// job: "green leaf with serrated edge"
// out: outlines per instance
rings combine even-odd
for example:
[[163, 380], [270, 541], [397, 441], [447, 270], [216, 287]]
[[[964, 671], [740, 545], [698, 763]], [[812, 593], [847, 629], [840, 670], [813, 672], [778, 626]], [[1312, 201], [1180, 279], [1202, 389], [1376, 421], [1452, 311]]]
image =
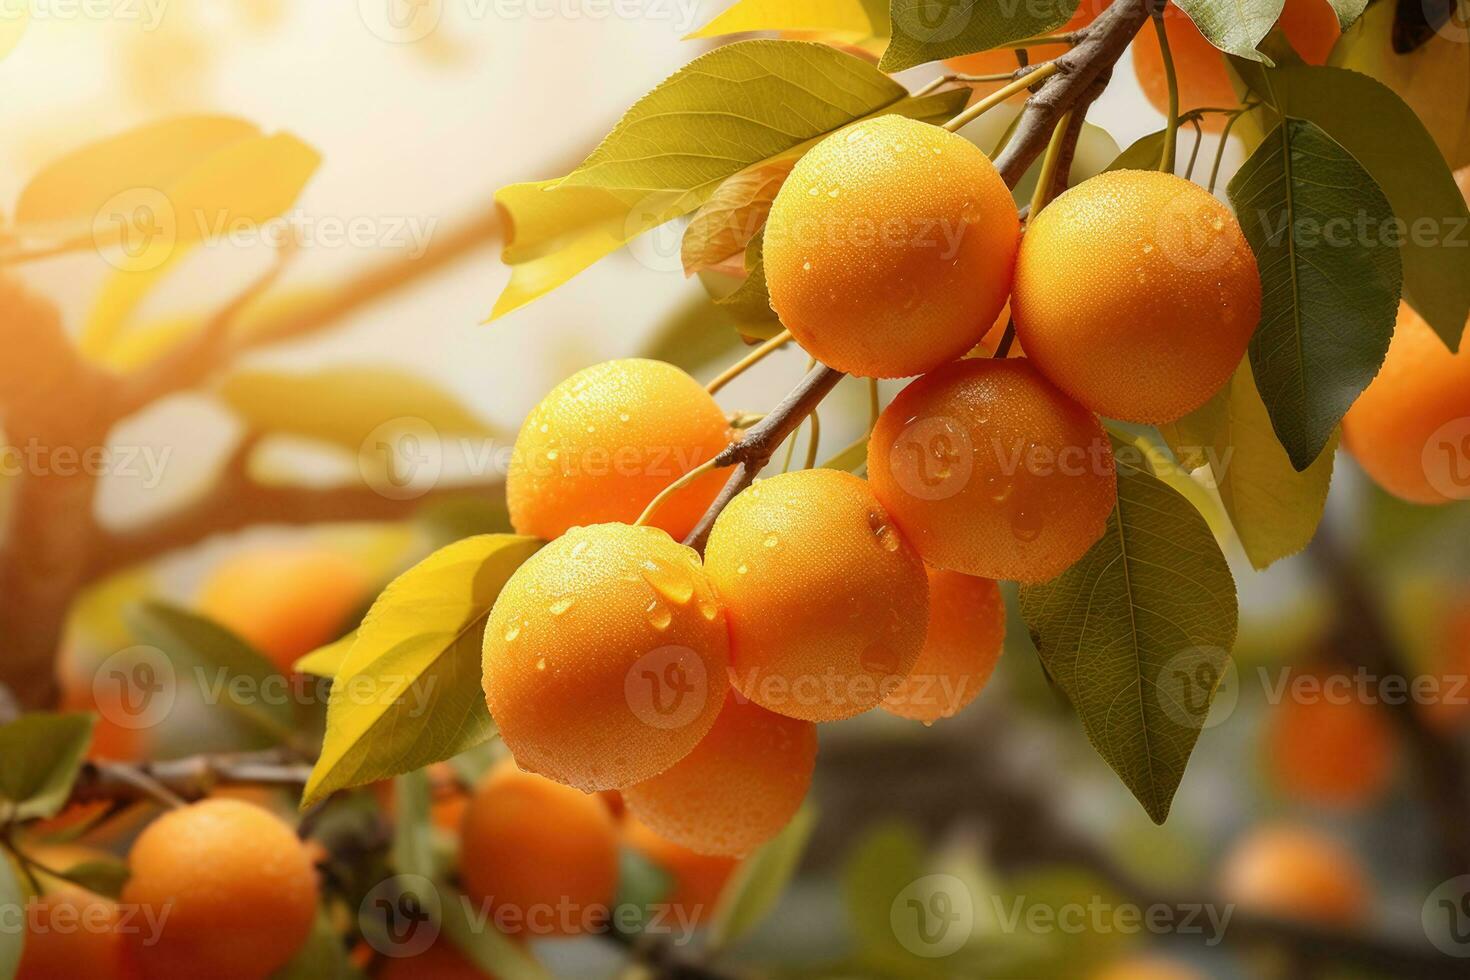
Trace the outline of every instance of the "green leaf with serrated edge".
[[1269, 134], [1228, 184], [1229, 196], [1257, 261], [1262, 287], [1262, 316], [1249, 348], [1252, 371], [1278, 437], [1297, 471], [1305, 470], [1324, 450], [1343, 415], [1380, 369], [1392, 334], [1402, 282], [1402, 268], [1397, 248], [1368, 240], [1355, 229], [1384, 227], [1394, 217], [1390, 205], [1371, 177], [1344, 148], [1311, 122], [1289, 117]]
[[811, 805], [805, 805], [778, 835], [737, 866], [720, 897], [712, 914], [708, 942], [711, 949], [724, 948], [751, 932], [773, 909], [798, 869], [803, 854], [816, 824], [816, 811]]
[[333, 682], [328, 705], [327, 728], [322, 751], [303, 795], [304, 807], [334, 791], [403, 773], [453, 756], [494, 736], [494, 729], [480, 685], [482, 633], [491, 608], [510, 575], [541, 546], [539, 540], [496, 533], [467, 539], [439, 550], [395, 579], [373, 604], [359, 628], [356, 641]]
[[913, 99], [902, 86], [867, 62], [819, 43], [752, 39], [723, 46], [692, 61], [635, 104], [592, 154], [572, 173], [560, 179], [510, 185], [497, 192], [496, 199], [507, 225], [503, 261], [511, 267], [511, 279], [490, 314], [493, 320], [538, 298], [646, 231], [688, 213], [703, 204], [723, 181], [748, 167], [811, 144], [857, 119], [894, 112], [925, 120], [956, 104], [953, 91]]
[[357, 631], [353, 630], [344, 636], [303, 656], [292, 664], [292, 669], [296, 672], [320, 677], [331, 678], [336, 676], [355, 642]]
[[879, 63], [884, 71], [895, 72], [929, 62], [972, 53], [1047, 34], [1066, 23], [1078, 7], [1077, 0], [1056, 0], [1044, 3], [1018, 4], [987, 2], [983, 0], [892, 0], [890, 7], [891, 40]]
[[1351, 26], [1362, 16], [1368, 5], [1369, 0], [1328, 0], [1337, 16], [1340, 29], [1345, 31]]
[[[1248, 60], [1271, 64], [1271, 59], [1260, 52], [1258, 47], [1280, 17], [1284, 6], [1284, 0], [1176, 0], [1179, 9], [1183, 11], [1211, 44], [1220, 50]], [[1172, 12], [1167, 12], [1165, 16], [1178, 16]]]
[[886, 34], [887, 28], [886, 10], [879, 8], [876, 17], [870, 15], [870, 8], [876, 5], [866, 0], [738, 0], [703, 27], [687, 35], [686, 39], [711, 38], [740, 33], [771, 31], [810, 31], [846, 36], [854, 40]]
[[116, 899], [130, 876], [130, 868], [124, 861], [114, 858], [100, 858], [84, 861], [70, 866], [61, 871], [60, 877], [97, 894]]
[[497, 930], [490, 906], [484, 902], [474, 902], [440, 880], [435, 885], [440, 895], [449, 897], [441, 902], [441, 941], [449, 941], [472, 963], [498, 980], [552, 980], [551, 976], [530, 956], [523, 945]]
[[32, 713], [23, 715], [0, 728], [0, 819], [27, 820], [54, 816], [64, 806], [79, 772], [90, 741], [95, 718], [89, 713], [57, 714]]
[[1247, 362], [1243, 362], [1229, 383], [1200, 409], [1158, 429], [1183, 466], [1193, 470], [1205, 465], [1252, 567], [1262, 571], [1278, 560], [1297, 553], [1309, 543], [1322, 517], [1334, 466], [1336, 434], [1324, 452], [1305, 471], [1296, 471], [1276, 437]]
[[431, 381], [391, 367], [345, 367], [302, 373], [259, 370], [238, 371], [221, 381], [218, 390], [220, 398], [251, 430], [263, 433], [293, 435], [337, 445], [354, 452], [377, 453], [378, 447], [367, 443], [378, 428], [407, 421], [423, 422], [440, 435], [491, 437], [504, 434], [472, 413], [460, 400]]
[[1166, 134], [1163, 130], [1141, 137], [1127, 148], [1107, 167], [1107, 171], [1126, 170], [1157, 170], [1162, 162]]
[[[16, 975], [23, 951], [25, 931], [21, 922], [13, 921], [0, 926], [0, 977], [12, 978]], [[25, 909], [26, 895], [11, 857], [4, 849], [0, 849], [0, 909]]]
[[1020, 610], [1044, 664], [1075, 708], [1090, 742], [1157, 823], [1164, 822], [1234, 643], [1238, 622], [1236, 594], [1231, 572], [1204, 518], [1185, 498], [1147, 470], [1142, 454], [1116, 441], [1118, 500], [1102, 538], [1073, 566], [1053, 581], [1020, 588]]
[[270, 740], [283, 743], [293, 737], [295, 717], [289, 699], [263, 696], [272, 686], [279, 683], [280, 673], [273, 663], [230, 630], [195, 613], [165, 603], [149, 601], [132, 608], [126, 617], [141, 640], [164, 651], [180, 674], [177, 680], [181, 686], [188, 682], [195, 683], [201, 696], [212, 705], [220, 704]]
[[1403, 298], [1431, 325], [1451, 349], [1457, 351], [1470, 310], [1470, 210], [1433, 138], [1416, 115], [1391, 89], [1368, 76], [1342, 68], [1310, 66], [1288, 66], [1264, 72], [1257, 81], [1247, 80], [1256, 95], [1278, 110], [1260, 109], [1275, 122], [1278, 114], [1311, 121], [1345, 149], [1373, 179], [1389, 202], [1396, 220], [1391, 226], [1369, 228], [1372, 235], [1398, 242], [1403, 268]]
[[400, 775], [394, 779], [394, 831], [390, 857], [397, 873], [432, 878], [436, 873], [430, 829], [431, 789], [427, 771], [421, 768]]

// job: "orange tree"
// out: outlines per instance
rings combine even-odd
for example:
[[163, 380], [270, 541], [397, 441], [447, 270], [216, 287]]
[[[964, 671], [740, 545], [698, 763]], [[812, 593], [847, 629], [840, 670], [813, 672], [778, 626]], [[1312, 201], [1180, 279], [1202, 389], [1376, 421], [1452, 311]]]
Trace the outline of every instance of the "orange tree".
[[[637, 102], [587, 158], [565, 176], [501, 189], [510, 280], [492, 315], [505, 317], [651, 229], [688, 217], [680, 258], [757, 347], [709, 385], [709, 393], [793, 342], [813, 357], [804, 379], [769, 411], [720, 421], [678, 372], [615, 363], [557, 387], [521, 431], [509, 532], [460, 538], [392, 580], [351, 633], [295, 662], [294, 672], [332, 680], [319, 752], [283, 718], [264, 719], [279, 744], [265, 753], [134, 764], [83, 761], [89, 718], [29, 713], [0, 732], [8, 756], [28, 759], [5, 779], [5, 843], [32, 892], [50, 875], [119, 894], [128, 869], [50, 868], [28, 840], [34, 823], [101, 801], [103, 823], [144, 798], [189, 815], [186, 803], [233, 785], [297, 787], [326, 887], [316, 931], [294, 915], [295, 945], [246, 975], [265, 975], [289, 954], [304, 971], [357, 943], [366, 966], [446, 948], [501, 977], [541, 975], [517, 936], [606, 932], [661, 975], [720, 976], [717, 954], [754, 924], [791, 874], [816, 817], [802, 807], [818, 723], [846, 718], [929, 682], [984, 683], [994, 650], [922, 677], [935, 571], [1017, 581], [1019, 614], [1046, 671], [1095, 749], [1155, 822], [1164, 823], [1237, 642], [1237, 589], [1214, 528], [1230, 528], [1258, 569], [1310, 546], [1352, 619], [1342, 651], [1385, 674], [1405, 671], [1367, 588], [1319, 525], [1342, 419], [1385, 365], [1402, 301], [1439, 362], [1455, 357], [1470, 310], [1470, 250], [1454, 247], [1468, 214], [1436, 133], [1383, 81], [1338, 67], [1307, 64], [1274, 26], [1284, 4], [1189, 0], [1178, 4], [1228, 73], [1231, 105], [1184, 105], [1162, 4], [1117, 0], [1080, 28], [1074, 3], [1019, 9], [912, 1], [808, 4], [798, 13], [744, 0], [699, 34], [801, 31], [819, 40], [737, 40], [704, 53]], [[191, 523], [134, 546], [53, 512], [87, 500], [87, 486], [23, 487], [2, 581], [27, 653], [12, 685], [31, 708], [54, 701], [44, 664], [67, 601], [89, 573], [191, 541]], [[86, 446], [150, 399], [198, 382], [239, 349], [233, 307], [138, 377], [98, 374], [70, 354], [45, 306], [13, 290], [6, 297], [42, 362], [107, 397], [56, 418], [33, 373], [5, 375], [7, 433]], [[535, 909], [487, 927], [453, 899], [546, 842], [552, 829], [497, 799], [561, 800], [598, 854], [592, 899], [568, 902], [531, 867]], [[633, 818], [690, 849], [744, 857], [719, 897], [703, 953], [659, 943], [655, 911], [675, 869], [635, 865], [612, 879], [617, 820]], [[1165, 126], [1128, 147], [1100, 176], [1075, 166], [1087, 114], [1140, 30], [1157, 39], [1167, 104]], [[1306, 955], [1416, 975], [1453, 975], [1453, 963], [1416, 944], [1285, 916], [1268, 900], [1244, 911], [1232, 933]], [[1393, 716], [1417, 751], [1446, 870], [1470, 871], [1466, 770], [1457, 746], [1408, 709]], [[1465, 424], [1452, 392], [1421, 399], [1397, 369], [1392, 409], [1433, 414], [1380, 431], [1427, 433], [1419, 461], [1438, 501], [1466, 499]], [[1155, 897], [1015, 783], [939, 752], [1043, 841], [1040, 851], [1081, 861], [1139, 902]], [[267, 669], [244, 641], [202, 617], [154, 604], [139, 619], [157, 644], [246, 673]], [[427, 766], [449, 760], [475, 794], [460, 832], [467, 854], [501, 854], [493, 869], [458, 869], [433, 849]], [[870, 433], [819, 467], [819, 407], [849, 374], [872, 384]], [[911, 92], [890, 73], [991, 49], [1046, 50], [1002, 79], [943, 73]], [[1243, 139], [1248, 156], [1215, 202], [1225, 140], [1205, 175], [1197, 138], [1185, 162], [1179, 133], [1206, 120]], [[998, 145], [973, 145], [969, 126], [1024, 92], [1025, 104]], [[807, 426], [807, 470], [762, 484], [756, 477]], [[353, 814], [360, 787], [393, 779], [393, 822]], [[1332, 0], [1344, 45], [1369, 44], [1363, 2]], [[19, 213], [41, 215], [76, 191], [62, 165]], [[1393, 27], [1401, 55], [1423, 45], [1453, 10]], [[909, 762], [900, 748], [827, 763], [866, 766], [874, 784]], [[902, 836], [870, 842], [885, 870], [919, 864]], [[994, 327], [1010, 296], [996, 361], [967, 356]], [[925, 372], [884, 409], [874, 380]], [[497, 735], [523, 771], [492, 769], [484, 747]], [[1350, 448], [1372, 459], [1375, 427], [1354, 425]], [[666, 434], [651, 424], [671, 391], [682, 391]], [[568, 788], [623, 793], [618, 811]], [[723, 823], [737, 806], [758, 806], [733, 828]], [[291, 322], [313, 330], [334, 308]], [[975, 692], [947, 692], [955, 711]], [[484, 236], [478, 225], [449, 254]]]

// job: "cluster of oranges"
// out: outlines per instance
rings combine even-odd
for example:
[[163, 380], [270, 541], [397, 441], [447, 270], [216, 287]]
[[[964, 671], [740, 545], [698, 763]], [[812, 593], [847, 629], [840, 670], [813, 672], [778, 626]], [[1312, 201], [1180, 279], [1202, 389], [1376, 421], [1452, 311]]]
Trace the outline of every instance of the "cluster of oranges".
[[[711, 394], [668, 364], [630, 359], [590, 367], [557, 386], [527, 418], [515, 444], [506, 489], [516, 530], [550, 541], [507, 582], [486, 624], [483, 655], [484, 694], [506, 744], [522, 768], [584, 792], [619, 790], [636, 819], [669, 841], [701, 853], [741, 857], [774, 835], [798, 809], [813, 774], [817, 723], [841, 720], [876, 707], [928, 723], [953, 714], [976, 695], [994, 667], [1005, 625], [995, 580], [1046, 581], [1079, 559], [1103, 532], [1117, 496], [1111, 448], [1098, 414], [1150, 424], [1174, 419], [1203, 403], [1238, 365], [1260, 313], [1260, 286], [1254, 259], [1233, 216], [1201, 188], [1171, 175], [1126, 170], [1087, 180], [1032, 217], [1024, 237], [1012, 196], [986, 155], [962, 138], [928, 124], [890, 115], [854, 124], [814, 146], [796, 165], [772, 204], [762, 247], [772, 306], [799, 345], [828, 367], [872, 379], [920, 375], [879, 416], [868, 449], [868, 480], [832, 469], [809, 469], [754, 483], [730, 500], [713, 523], [703, 555], [680, 543], [718, 494], [726, 475], [705, 465], [737, 438]], [[1024, 358], [967, 357], [1009, 308]]]

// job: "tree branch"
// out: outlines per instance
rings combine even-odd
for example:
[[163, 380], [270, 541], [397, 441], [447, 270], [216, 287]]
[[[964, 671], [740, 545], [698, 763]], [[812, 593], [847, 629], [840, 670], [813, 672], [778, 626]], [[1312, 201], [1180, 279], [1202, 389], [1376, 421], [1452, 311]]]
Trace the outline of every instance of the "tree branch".
[[300, 789], [305, 784], [312, 767], [280, 750], [255, 753], [193, 756], [138, 764], [92, 760], [84, 764], [70, 795], [70, 803], [106, 801], [126, 804], [156, 799], [155, 794], [148, 789], [148, 784], [153, 783], [186, 802], [198, 801], [220, 786], [275, 786]]

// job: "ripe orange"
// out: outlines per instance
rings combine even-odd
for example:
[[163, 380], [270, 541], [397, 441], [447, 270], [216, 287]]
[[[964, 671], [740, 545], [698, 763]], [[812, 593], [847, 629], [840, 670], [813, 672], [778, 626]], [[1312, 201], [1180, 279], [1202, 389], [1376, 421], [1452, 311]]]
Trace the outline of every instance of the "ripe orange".
[[215, 568], [203, 584], [196, 603], [202, 614], [235, 632], [271, 659], [284, 672], [289, 672], [295, 660], [342, 635], [350, 626], [349, 617], [369, 600], [371, 584], [364, 572], [348, 557], [316, 546], [256, 548], [231, 557]]
[[1238, 223], [1228, 209], [1198, 185], [1167, 173], [1123, 170], [1100, 174], [1064, 192], [1029, 223], [1018, 258], [1012, 305], [1018, 336], [1032, 362], [1060, 389], [1099, 415], [1147, 424], [1172, 421], [1200, 406], [1230, 378], [1241, 361], [1261, 314], [1261, 287], [1255, 259]]
[[1463, 346], [1458, 354], [1451, 353], [1435, 332], [1406, 304], [1401, 302], [1394, 334], [1382, 369], [1343, 417], [1342, 430], [1344, 445], [1373, 480], [1386, 491], [1416, 504], [1437, 504], [1470, 498], [1470, 347]]
[[729, 645], [724, 614], [696, 553], [655, 528], [605, 524], [572, 529], [545, 547], [514, 573], [494, 606], [484, 634], [483, 681], [487, 704], [507, 745], [521, 767], [586, 791], [621, 788], [660, 773], [688, 754], [714, 723], [725, 695]]
[[[505, 481], [511, 522], [519, 533], [550, 540], [572, 527], [603, 523], [636, 521], [657, 494], [675, 480], [720, 452], [731, 441], [728, 420], [711, 395], [688, 374], [668, 363], [644, 359], [622, 359], [587, 367], [556, 386], [527, 417], [518, 435]], [[715, 470], [674, 494], [649, 522], [682, 540], [714, 499], [728, 475]]]
[[814, 769], [817, 746], [816, 724], [789, 718], [731, 696], [709, 734], [690, 755], [663, 774], [623, 790], [629, 811], [659, 836], [701, 854], [743, 857], [780, 832], [797, 812], [808, 790]]
[[923, 643], [928, 606], [926, 577], [919, 557], [897, 531], [865, 482], [845, 472], [821, 469], [780, 475], [758, 482], [735, 497], [715, 522], [706, 549], [706, 570], [725, 607], [729, 624], [731, 682], [744, 697], [781, 714], [811, 721], [830, 721], [853, 716], [874, 707], [911, 670]]
[[1428, 722], [1442, 732], [1453, 735], [1463, 726], [1470, 715], [1470, 594], [1463, 594], [1454, 599], [1440, 615], [1431, 651], [1428, 674], [1434, 681], [1434, 697], [1416, 705]]
[[1053, 578], [1082, 556], [1100, 538], [1117, 497], [1112, 450], [1098, 419], [1042, 378], [1030, 357], [1022, 359], [969, 359], [951, 364], [908, 385], [882, 413], [868, 446], [868, 471], [872, 488], [901, 531], [928, 564], [969, 575], [1036, 583]]
[[1221, 874], [1221, 888], [1224, 899], [1252, 912], [1349, 928], [1363, 924], [1367, 916], [1370, 899], [1367, 877], [1352, 852], [1336, 841], [1306, 827], [1278, 824], [1255, 828], [1237, 842], [1226, 857]]
[[128, 858], [132, 873], [123, 891], [122, 902], [163, 920], [156, 938], [146, 928], [128, 933], [126, 938], [147, 980], [186, 980], [200, 976], [233, 980], [263, 980], [289, 961], [306, 942], [315, 918], [318, 900], [316, 874], [307, 851], [288, 825], [261, 807], [231, 799], [210, 799], [160, 815], [135, 841]]
[[119, 930], [119, 911], [115, 902], [69, 883], [59, 882], [47, 887], [44, 894], [27, 901], [22, 956], [14, 980], [56, 980], [63, 977], [84, 977], [88, 980], [136, 980], [140, 976]]
[[1014, 200], [988, 158], [970, 142], [935, 126], [892, 115], [857, 122], [820, 142], [798, 162], [772, 204], [764, 237], [764, 268], [773, 308], [800, 345], [819, 362], [855, 375], [892, 378], [922, 373], [966, 354], [991, 327], [1008, 294], [1020, 228]]
[[[1168, 4], [1164, 16], [1165, 29], [1176, 70], [1181, 112], [1197, 108], [1234, 108], [1239, 102], [1226, 66], [1225, 56], [1209, 42], [1186, 14], [1174, 4]], [[1324, 64], [1340, 34], [1336, 16], [1329, 5], [1318, 0], [1287, 0], [1277, 25], [1307, 64]], [[1160, 112], [1168, 112], [1168, 92], [1161, 47], [1154, 26], [1146, 22], [1131, 46], [1135, 74], [1149, 102]], [[1208, 131], [1217, 132], [1224, 128], [1225, 116], [1213, 112], [1202, 118], [1201, 123]]]
[[734, 857], [701, 854], [661, 837], [636, 818], [629, 818], [622, 827], [624, 843], [642, 855], [666, 873], [670, 879], [670, 890], [660, 903], [671, 909], [676, 921], [698, 925], [706, 921], [714, 909], [726, 883], [739, 862]]
[[1267, 733], [1266, 763], [1279, 793], [1324, 805], [1349, 807], [1364, 804], [1381, 794], [1392, 780], [1396, 762], [1395, 734], [1381, 707], [1361, 699], [1348, 676], [1325, 673], [1318, 676], [1321, 684], [1297, 697], [1288, 696], [1273, 708]]
[[599, 930], [605, 924], [618, 882], [617, 834], [615, 824], [598, 798], [519, 769], [508, 759], [493, 767], [475, 788], [461, 828], [460, 873], [468, 896], [488, 904], [492, 923], [503, 932], [536, 936], [577, 934]]
[[951, 717], [973, 700], [988, 681], [1001, 653], [1005, 631], [1005, 608], [995, 581], [932, 568], [928, 572], [930, 601], [928, 626], [925, 644], [911, 673], [883, 702], [881, 707], [894, 715], [930, 724], [941, 718]]

